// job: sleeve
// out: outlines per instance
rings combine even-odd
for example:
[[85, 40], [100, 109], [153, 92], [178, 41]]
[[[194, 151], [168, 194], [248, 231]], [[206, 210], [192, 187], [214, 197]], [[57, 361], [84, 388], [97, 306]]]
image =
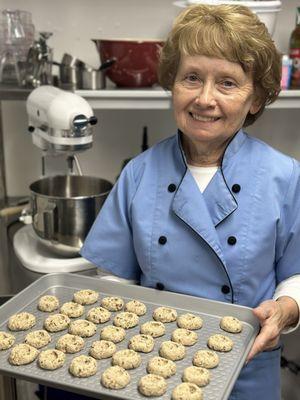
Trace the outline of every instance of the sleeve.
[[300, 199], [300, 170], [299, 163], [295, 160], [293, 160], [293, 168], [283, 206], [282, 207], [280, 220], [278, 223], [278, 235], [276, 257], [276, 270], [277, 284], [290, 277], [297, 274], [300, 274]]
[[131, 161], [125, 167], [101, 209], [91, 229], [88, 234], [80, 252], [82, 256], [97, 266], [102, 268], [111, 273], [125, 279], [130, 279], [139, 281], [140, 274], [140, 270], [134, 249], [132, 234], [130, 213], [131, 203], [136, 191], [136, 185], [133, 172], [133, 162]]
[[[291, 297], [297, 303], [299, 311], [300, 311], [300, 274], [297, 274], [283, 281], [277, 286], [274, 294], [273, 299], [276, 300], [281, 297], [286, 296]], [[290, 333], [294, 331], [299, 327], [300, 323], [300, 315], [299, 313], [299, 318], [297, 323], [295, 326], [288, 328], [284, 329], [282, 333], [287, 334], [285, 333]]]

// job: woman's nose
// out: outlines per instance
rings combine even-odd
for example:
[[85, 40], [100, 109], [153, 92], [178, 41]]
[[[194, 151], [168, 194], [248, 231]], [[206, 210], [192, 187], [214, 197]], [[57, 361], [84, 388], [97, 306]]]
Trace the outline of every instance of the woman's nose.
[[216, 104], [216, 100], [215, 91], [213, 85], [209, 83], [202, 85], [196, 96], [195, 101], [196, 104], [203, 107], [214, 107]]

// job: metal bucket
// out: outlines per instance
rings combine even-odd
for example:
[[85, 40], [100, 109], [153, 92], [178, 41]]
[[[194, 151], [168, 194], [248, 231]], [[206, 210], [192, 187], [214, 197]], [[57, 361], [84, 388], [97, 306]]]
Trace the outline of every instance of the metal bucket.
[[72, 175], [60, 175], [56, 176], [43, 178], [30, 184], [33, 227], [35, 232], [43, 243], [57, 254], [68, 257], [72, 257], [77, 255], [97, 215], [108, 195], [113, 185], [109, 181], [95, 177]]

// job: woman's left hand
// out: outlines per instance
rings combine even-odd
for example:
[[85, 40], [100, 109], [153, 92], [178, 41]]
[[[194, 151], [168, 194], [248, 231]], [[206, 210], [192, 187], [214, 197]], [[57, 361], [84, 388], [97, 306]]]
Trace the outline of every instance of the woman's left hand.
[[257, 354], [265, 350], [269, 350], [273, 348], [278, 344], [281, 332], [285, 328], [298, 323], [299, 313], [297, 302], [290, 297], [284, 296], [276, 300], [268, 300], [263, 302], [257, 307], [253, 309], [253, 313], [260, 320], [261, 329], [248, 355], [246, 362], [247, 363]]

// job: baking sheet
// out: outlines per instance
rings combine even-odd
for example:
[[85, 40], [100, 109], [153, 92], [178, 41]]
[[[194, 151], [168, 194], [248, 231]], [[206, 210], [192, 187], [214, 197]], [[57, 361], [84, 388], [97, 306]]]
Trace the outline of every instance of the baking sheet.
[[[85, 307], [85, 314], [80, 318], [84, 318], [89, 309], [99, 305], [102, 298], [106, 296], [119, 296], [126, 302], [133, 299], [141, 300], [147, 307], [147, 313], [140, 317], [140, 324], [152, 319], [152, 313], [156, 307], [162, 305], [171, 307], [177, 310], [178, 315], [188, 312], [198, 315], [203, 319], [203, 327], [196, 331], [198, 335], [198, 340], [196, 344], [186, 348], [186, 357], [182, 360], [176, 361], [177, 371], [175, 375], [167, 379], [168, 387], [167, 391], [164, 395], [156, 398], [165, 400], [170, 399], [173, 388], [180, 383], [183, 370], [192, 364], [193, 355], [200, 349], [207, 349], [207, 340], [211, 334], [220, 333], [228, 336], [234, 340], [234, 349], [227, 353], [219, 353], [220, 363], [218, 367], [211, 370], [211, 382], [203, 388], [204, 400], [224, 400], [228, 398], [258, 331], [259, 325], [250, 308], [164, 291], [107, 281], [103, 281], [96, 277], [87, 277], [80, 275], [62, 273], [44, 275], [6, 303], [0, 309], [0, 331], [8, 331], [7, 324], [8, 318], [13, 314], [26, 311], [35, 315], [38, 323], [30, 330], [18, 332], [11, 332], [16, 338], [15, 344], [22, 343], [27, 333], [32, 330], [43, 329], [43, 323], [46, 317], [57, 312], [47, 313], [37, 310], [38, 299], [43, 295], [54, 295], [58, 297], [61, 305], [65, 302], [71, 301], [75, 291], [82, 289], [92, 289], [98, 291], [100, 295], [97, 303]], [[117, 399], [146, 399], [137, 391], [137, 385], [140, 377], [147, 374], [146, 366], [149, 359], [158, 355], [158, 349], [163, 341], [170, 340], [171, 334], [177, 327], [176, 322], [165, 323], [166, 335], [155, 339], [155, 346], [152, 352], [147, 354], [141, 353], [142, 361], [141, 365], [136, 369], [128, 371], [131, 377], [131, 382], [126, 388], [119, 390], [112, 390], [104, 388], [100, 382], [101, 373], [111, 365], [111, 359], [97, 361], [98, 370], [96, 375], [86, 378], [75, 378], [68, 371], [69, 364], [74, 357], [83, 354], [87, 355], [91, 345], [95, 340], [99, 340], [99, 332], [105, 326], [111, 324], [116, 313], [112, 313], [111, 321], [97, 325], [97, 333], [90, 338], [84, 338], [85, 346], [80, 352], [73, 354], [66, 354], [66, 361], [63, 367], [54, 371], [47, 371], [38, 367], [36, 361], [28, 365], [22, 366], [11, 366], [7, 360], [11, 349], [0, 351], [0, 373], [71, 391], [104, 400]], [[230, 315], [239, 318], [243, 323], [243, 331], [238, 334], [232, 334], [225, 332], [219, 328], [220, 318], [225, 315]], [[126, 331], [126, 337], [122, 342], [117, 344], [117, 350], [126, 349], [130, 338], [134, 335], [139, 333], [139, 325]], [[65, 330], [57, 333], [51, 333], [52, 340], [50, 344], [39, 351], [55, 347], [58, 338], [68, 332]]]

